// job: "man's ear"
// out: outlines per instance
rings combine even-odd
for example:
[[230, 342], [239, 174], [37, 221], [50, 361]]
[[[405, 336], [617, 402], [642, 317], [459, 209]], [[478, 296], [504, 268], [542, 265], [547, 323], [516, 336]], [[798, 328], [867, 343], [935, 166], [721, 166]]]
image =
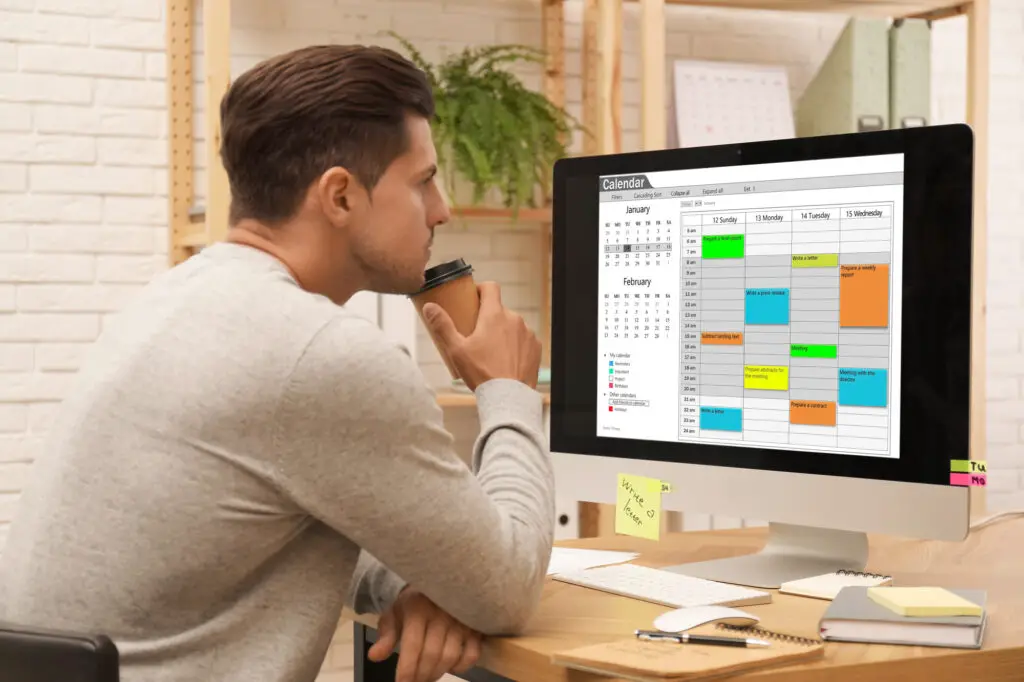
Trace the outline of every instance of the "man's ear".
[[319, 202], [325, 215], [332, 224], [339, 226], [344, 224], [350, 219], [352, 212], [361, 203], [362, 188], [357, 179], [346, 169], [342, 167], [333, 167], [320, 176], [316, 190], [318, 194]]

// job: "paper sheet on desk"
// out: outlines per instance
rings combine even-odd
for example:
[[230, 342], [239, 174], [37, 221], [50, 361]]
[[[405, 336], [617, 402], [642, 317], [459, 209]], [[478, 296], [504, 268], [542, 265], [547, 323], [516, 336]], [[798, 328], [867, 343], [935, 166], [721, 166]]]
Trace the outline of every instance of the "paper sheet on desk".
[[554, 547], [552, 553], [547, 575], [583, 570], [594, 567], [627, 562], [637, 557], [638, 553]]

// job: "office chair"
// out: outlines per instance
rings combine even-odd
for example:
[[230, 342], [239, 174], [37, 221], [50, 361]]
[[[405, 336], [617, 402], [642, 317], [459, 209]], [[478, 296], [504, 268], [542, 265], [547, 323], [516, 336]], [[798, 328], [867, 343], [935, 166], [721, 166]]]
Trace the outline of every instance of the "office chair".
[[108, 636], [21, 626], [11, 623], [0, 622], [0, 682], [119, 682], [119, 654], [115, 645]]

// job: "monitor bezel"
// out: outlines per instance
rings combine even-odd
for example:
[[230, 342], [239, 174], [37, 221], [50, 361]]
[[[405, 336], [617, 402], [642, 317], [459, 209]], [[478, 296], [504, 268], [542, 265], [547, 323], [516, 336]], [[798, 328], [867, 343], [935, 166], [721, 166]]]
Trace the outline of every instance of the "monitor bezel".
[[[871, 479], [950, 486], [950, 460], [969, 459], [970, 445], [973, 220], [973, 131], [965, 123], [938, 126], [560, 159], [553, 170], [550, 446], [553, 452]], [[890, 154], [904, 154], [903, 337], [900, 448], [899, 459], [846, 454], [830, 454], [706, 444], [599, 437], [596, 432], [598, 395], [594, 378], [597, 370], [598, 176]], [[927, 308], [948, 311], [945, 316], [922, 325]]]

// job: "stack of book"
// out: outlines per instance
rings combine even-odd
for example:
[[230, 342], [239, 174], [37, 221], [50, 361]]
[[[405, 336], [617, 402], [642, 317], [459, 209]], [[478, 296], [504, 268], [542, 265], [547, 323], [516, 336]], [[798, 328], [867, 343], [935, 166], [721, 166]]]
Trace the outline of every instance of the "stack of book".
[[875, 587], [851, 586], [840, 590], [820, 621], [819, 630], [823, 640], [977, 649], [981, 647], [987, 622], [986, 602], [987, 594], [984, 590], [957, 589], [953, 590], [931, 587]]

